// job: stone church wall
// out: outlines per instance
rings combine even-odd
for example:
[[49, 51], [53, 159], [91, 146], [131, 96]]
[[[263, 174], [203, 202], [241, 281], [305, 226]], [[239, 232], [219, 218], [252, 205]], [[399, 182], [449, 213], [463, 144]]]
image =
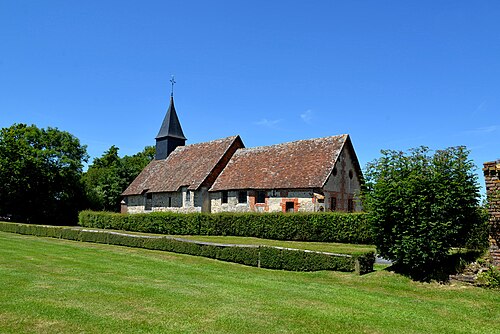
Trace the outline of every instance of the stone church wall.
[[500, 160], [497, 161], [484, 163], [484, 167], [483, 170], [486, 184], [486, 188], [489, 206], [490, 232], [490, 252], [494, 265], [500, 268]]
[[349, 200], [351, 200], [353, 205], [352, 211], [361, 211], [362, 209], [361, 204], [357, 197], [360, 191], [361, 185], [361, 181], [356, 171], [352, 156], [349, 150], [344, 147], [335, 165], [334, 170], [328, 179], [323, 189], [325, 197], [325, 209], [328, 211], [332, 211], [332, 198], [335, 198], [335, 211], [348, 211], [349, 207]]
[[190, 202], [186, 202], [186, 191], [181, 192], [175, 192], [155, 193], [151, 194], [151, 200], [150, 209], [146, 211], [146, 203], [147, 199], [145, 195], [140, 195], [128, 196], [126, 200], [127, 202], [127, 212], [132, 214], [150, 212], [171, 212], [182, 213], [201, 212], [201, 206], [195, 206], [193, 202], [196, 202], [196, 192], [190, 192], [191, 198]]
[[211, 213], [226, 212], [284, 212], [286, 208], [286, 202], [294, 202], [294, 210], [297, 212], [309, 212], [318, 211], [315, 199], [313, 197], [313, 192], [306, 190], [291, 191], [283, 190], [267, 190], [266, 193], [265, 203], [256, 203], [257, 191], [247, 191], [247, 203], [238, 203], [238, 195], [239, 191], [228, 191], [228, 199], [227, 203], [222, 203], [222, 192], [215, 192], [211, 193]]

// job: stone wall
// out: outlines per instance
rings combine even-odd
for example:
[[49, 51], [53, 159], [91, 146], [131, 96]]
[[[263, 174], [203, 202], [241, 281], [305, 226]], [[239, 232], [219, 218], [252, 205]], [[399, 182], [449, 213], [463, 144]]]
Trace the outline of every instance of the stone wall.
[[483, 170], [486, 184], [486, 188], [489, 206], [490, 222], [490, 252], [494, 265], [500, 268], [500, 160], [497, 161], [484, 163], [484, 167]]
[[[349, 200], [353, 204], [352, 211], [361, 211], [362, 209], [361, 203], [357, 198], [360, 191], [361, 181], [359, 176], [355, 168], [352, 155], [350, 151], [344, 147], [338, 158], [333, 171], [323, 188], [325, 197], [325, 209], [328, 211], [349, 211]], [[335, 208], [332, 208], [332, 199], [334, 199], [334, 204]]]
[[186, 197], [188, 190], [183, 188], [183, 191], [179, 192], [151, 193], [150, 208], [146, 209], [146, 203], [148, 200], [146, 195], [141, 195], [127, 196], [125, 200], [127, 209], [126, 212], [132, 214], [136, 213], [155, 212], [171, 212], [182, 213], [201, 212], [201, 206], [196, 206], [195, 203], [199, 201], [197, 199], [202, 195], [197, 193], [199, 192], [189, 191], [191, 200], [187, 201]]
[[249, 190], [247, 193], [247, 203], [238, 203], [238, 195], [239, 191], [228, 191], [228, 196], [227, 203], [222, 203], [222, 192], [211, 192], [211, 213], [226, 212], [286, 212], [286, 202], [293, 202], [295, 212], [310, 212], [319, 211], [318, 203], [314, 197], [313, 191], [307, 190], [265, 190], [265, 203], [257, 203], [257, 191]]

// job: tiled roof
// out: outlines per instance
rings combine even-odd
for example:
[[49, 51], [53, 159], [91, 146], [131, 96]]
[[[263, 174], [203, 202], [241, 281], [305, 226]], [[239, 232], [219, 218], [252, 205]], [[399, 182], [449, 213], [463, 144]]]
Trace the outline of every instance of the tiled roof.
[[122, 194], [123, 196], [140, 194], [145, 191], [150, 192], [169, 192], [178, 191], [180, 187], [185, 186], [192, 190], [198, 189], [214, 170], [221, 161], [228, 150], [235, 149], [234, 144], [237, 147], [244, 147], [239, 135], [207, 142], [177, 147], [165, 160], [153, 160], [137, 177]]
[[348, 134], [329, 137], [291, 142], [276, 145], [241, 149], [235, 153], [226, 167], [213, 185], [210, 191], [232, 190], [239, 189], [302, 189], [319, 188], [324, 185], [332, 171], [336, 161], [346, 142], [350, 142]]

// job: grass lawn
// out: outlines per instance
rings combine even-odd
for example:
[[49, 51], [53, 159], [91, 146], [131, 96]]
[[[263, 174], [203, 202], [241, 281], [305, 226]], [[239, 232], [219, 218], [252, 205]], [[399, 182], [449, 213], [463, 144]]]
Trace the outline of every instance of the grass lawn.
[[[279, 240], [262, 239], [251, 237], [225, 236], [214, 236], [198, 235], [194, 236], [186, 235], [169, 235], [170, 237], [207, 242], [227, 244], [236, 244], [257, 245], [274, 246], [299, 249], [304, 249], [316, 251], [346, 254], [360, 254], [368, 252], [376, 252], [376, 247], [372, 245], [336, 243], [322, 242], [285, 241]], [[159, 235], [155, 234], [134, 232], [114, 230], [104, 230], [107, 231], [113, 231], [122, 233], [142, 235]]]
[[383, 270], [361, 276], [350, 273], [330, 272], [289, 272], [261, 269], [199, 257], [140, 249], [19, 235], [0, 232], [0, 333], [399, 333], [500, 333], [500, 292], [471, 287], [415, 283], [408, 279]]

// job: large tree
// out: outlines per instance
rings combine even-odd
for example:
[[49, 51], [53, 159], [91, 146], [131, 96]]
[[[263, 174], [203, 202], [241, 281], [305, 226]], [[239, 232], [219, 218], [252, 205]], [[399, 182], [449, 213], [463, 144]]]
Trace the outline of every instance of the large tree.
[[0, 129], [0, 216], [12, 215], [14, 220], [31, 223], [70, 224], [76, 223], [77, 213], [83, 200], [83, 193], [81, 179], [83, 163], [87, 160], [86, 146], [81, 145], [78, 139], [69, 133], [55, 128], [40, 129], [34, 125], [15, 124], [10, 127]]
[[367, 165], [365, 204], [371, 215], [375, 233], [375, 242], [379, 253], [384, 257], [394, 261], [399, 269], [418, 279], [432, 278], [444, 266], [452, 247], [479, 246], [484, 245], [484, 241], [476, 239], [486, 237], [484, 219], [478, 210], [479, 188], [474, 164], [468, 157], [469, 152], [463, 147], [454, 147], [437, 151], [433, 155], [427, 147], [418, 147], [408, 153], [390, 150], [382, 150], [382, 157]]
[[94, 159], [92, 163], [83, 177], [88, 201], [88, 208], [93, 210], [116, 211], [120, 209], [121, 194], [142, 170], [154, 157], [154, 146], [146, 146], [143, 151], [131, 156], [119, 157], [117, 147], [113, 145], [105, 152], [102, 157]]

